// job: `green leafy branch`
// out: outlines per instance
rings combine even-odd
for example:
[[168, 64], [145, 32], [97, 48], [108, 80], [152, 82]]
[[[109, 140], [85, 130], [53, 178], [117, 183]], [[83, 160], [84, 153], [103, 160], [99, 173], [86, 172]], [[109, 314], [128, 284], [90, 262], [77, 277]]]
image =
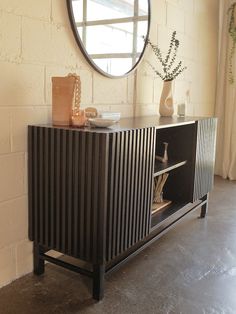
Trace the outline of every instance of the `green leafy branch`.
[[183, 67], [182, 65], [182, 61], [181, 61], [173, 68], [174, 65], [176, 60], [177, 53], [179, 46], [179, 40], [176, 39], [176, 32], [175, 30], [172, 34], [168, 51], [164, 59], [161, 52], [161, 51], [158, 46], [153, 44], [148, 37], [147, 41], [146, 39], [147, 44], [151, 47], [158, 60], [161, 64], [163, 72], [163, 74], [159, 71], [149, 62], [148, 63], [149, 65], [158, 76], [164, 81], [169, 81], [173, 80], [184, 71], [188, 67]]

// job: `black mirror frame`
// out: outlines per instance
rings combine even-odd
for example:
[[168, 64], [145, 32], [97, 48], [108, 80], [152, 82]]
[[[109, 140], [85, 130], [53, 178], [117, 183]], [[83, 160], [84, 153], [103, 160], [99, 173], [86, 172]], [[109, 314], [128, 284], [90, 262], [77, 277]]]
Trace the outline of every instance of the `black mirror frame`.
[[76, 41], [81, 51], [89, 64], [98, 72], [104, 76], [110, 78], [121, 78], [126, 77], [135, 70], [141, 61], [143, 57], [147, 44], [147, 40], [149, 37], [151, 21], [151, 5], [150, 1], [152, 0], [147, 0], [148, 4], [148, 26], [147, 33], [143, 49], [140, 56], [138, 61], [135, 64], [129, 71], [124, 74], [119, 76], [115, 76], [107, 73], [97, 66], [90, 57], [86, 50], [80, 37], [77, 30], [72, 7], [72, 0], [67, 0], [67, 8], [70, 22], [73, 33]]

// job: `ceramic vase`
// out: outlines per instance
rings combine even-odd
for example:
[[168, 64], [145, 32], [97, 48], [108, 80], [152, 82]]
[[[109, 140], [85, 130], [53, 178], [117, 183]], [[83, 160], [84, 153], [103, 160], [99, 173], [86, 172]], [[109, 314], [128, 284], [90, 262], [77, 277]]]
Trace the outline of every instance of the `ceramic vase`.
[[173, 101], [172, 85], [172, 81], [164, 81], [163, 83], [163, 87], [160, 100], [159, 109], [159, 113], [161, 116], [168, 117], [172, 116], [174, 112]]

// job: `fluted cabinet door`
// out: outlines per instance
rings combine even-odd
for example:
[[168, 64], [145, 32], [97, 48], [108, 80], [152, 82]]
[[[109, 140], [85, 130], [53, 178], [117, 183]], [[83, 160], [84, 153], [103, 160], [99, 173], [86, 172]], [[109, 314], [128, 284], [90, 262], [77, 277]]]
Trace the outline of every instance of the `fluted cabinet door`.
[[196, 148], [195, 171], [194, 179], [193, 202], [205, 196], [208, 192], [212, 190], [213, 186], [214, 170], [215, 154], [216, 132], [216, 128], [217, 120], [214, 118], [208, 118], [210, 119], [205, 119], [197, 121], [197, 139]]
[[59, 252], [94, 263], [103, 262], [105, 254], [105, 222], [107, 203], [107, 179], [109, 138], [108, 134], [100, 134], [70, 129], [30, 126], [28, 134], [29, 168], [29, 238], [36, 243]]
[[150, 217], [152, 190], [153, 171], [154, 159], [154, 146], [155, 128], [145, 128], [114, 133], [110, 135], [108, 180], [107, 227], [106, 260], [110, 261], [121, 254], [148, 235], [150, 230]]

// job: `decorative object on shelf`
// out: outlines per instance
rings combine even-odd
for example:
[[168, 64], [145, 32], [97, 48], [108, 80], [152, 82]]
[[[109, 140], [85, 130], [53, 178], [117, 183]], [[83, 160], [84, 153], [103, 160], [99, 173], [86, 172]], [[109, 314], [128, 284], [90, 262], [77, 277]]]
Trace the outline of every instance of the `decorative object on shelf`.
[[80, 77], [75, 74], [69, 74], [65, 77], [52, 77], [52, 121], [54, 125], [68, 126], [71, 125], [72, 115], [73, 117], [74, 112], [78, 111], [80, 106], [81, 88]]
[[179, 117], [184, 117], [185, 115], [185, 107], [186, 109], [185, 103], [180, 103], [182, 104], [178, 104], [178, 106], [177, 113]]
[[90, 126], [99, 127], [109, 127], [113, 125], [118, 121], [109, 119], [98, 118], [92, 118], [88, 119], [88, 120], [90, 124]]
[[97, 109], [93, 107], [89, 107], [85, 108], [85, 114], [87, 118], [96, 118], [98, 115]]
[[72, 75], [71, 73], [67, 75], [69, 76], [67, 77], [73, 77], [74, 79], [74, 91], [72, 108], [73, 108], [72, 112], [72, 116], [71, 121], [72, 119], [72, 125], [76, 127], [82, 127], [86, 125], [87, 119], [84, 110], [80, 109], [81, 97], [81, 84], [80, 77], [74, 73]]
[[147, 42], [150, 46], [155, 54], [162, 67], [163, 73], [158, 70], [149, 62], [148, 63], [154, 71], [163, 81], [163, 88], [160, 100], [159, 110], [160, 116], [172, 116], [174, 112], [173, 104], [172, 87], [172, 81], [184, 71], [187, 67], [182, 65], [182, 60], [175, 65], [176, 58], [179, 45], [179, 41], [176, 37], [176, 31], [173, 31], [169, 47], [167, 54], [164, 59], [160, 50], [157, 45], [154, 45], [148, 38]]
[[79, 109], [78, 108], [75, 112], [75, 110], [73, 111], [72, 120], [72, 125], [75, 127], [84, 127], [86, 124], [88, 120], [85, 113], [85, 110]]
[[160, 186], [163, 178], [162, 175], [161, 175], [156, 178], [154, 178], [154, 186], [153, 199], [153, 203], [162, 203], [163, 201], [163, 197], [162, 188], [160, 191]]
[[167, 153], [168, 148], [168, 144], [167, 142], [163, 142], [164, 146], [164, 152], [163, 157], [157, 155], [157, 156], [154, 157], [159, 161], [163, 163], [166, 163], [168, 160], [168, 151]]
[[165, 117], [172, 116], [174, 112], [173, 95], [173, 88], [172, 81], [164, 81], [163, 83], [163, 87], [160, 99], [159, 112], [160, 115]]
[[163, 197], [163, 189], [167, 179], [169, 175], [168, 173], [165, 173], [155, 178], [154, 179], [153, 192], [153, 196], [152, 213], [153, 213], [157, 211], [170, 204], [171, 202], [172, 201], [164, 200]]
[[229, 17], [229, 25], [228, 30], [229, 34], [232, 39], [232, 44], [229, 53], [229, 83], [233, 84], [234, 83], [233, 66], [233, 58], [235, 53], [236, 43], [236, 2], [233, 2], [228, 11]]

